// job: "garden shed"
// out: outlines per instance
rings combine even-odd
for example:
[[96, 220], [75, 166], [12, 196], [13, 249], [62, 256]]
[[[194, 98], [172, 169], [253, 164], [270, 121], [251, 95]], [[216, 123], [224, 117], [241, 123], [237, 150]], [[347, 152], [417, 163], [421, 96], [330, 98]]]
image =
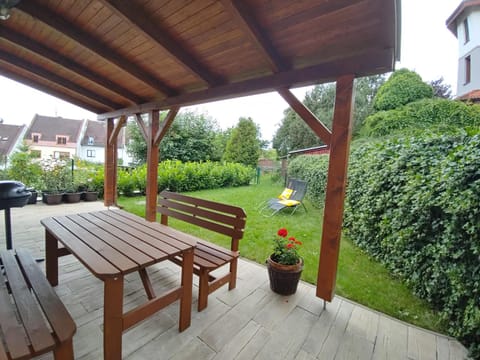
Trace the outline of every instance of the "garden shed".
[[[108, 121], [105, 174], [105, 205], [116, 203], [117, 136], [129, 117], [136, 117], [148, 145], [148, 161], [146, 219], [155, 221], [158, 153], [159, 143], [182, 106], [272, 91], [277, 91], [331, 149], [317, 290], [316, 295], [330, 302], [334, 294], [351, 130], [355, 78], [392, 71], [400, 53], [400, 0], [146, 0], [27, 0], [9, 0], [0, 2], [0, 74], [97, 113], [99, 119]], [[323, 83], [336, 80], [336, 97], [332, 132], [326, 128], [289, 90], [294, 87]], [[169, 111], [161, 122], [160, 111]]]

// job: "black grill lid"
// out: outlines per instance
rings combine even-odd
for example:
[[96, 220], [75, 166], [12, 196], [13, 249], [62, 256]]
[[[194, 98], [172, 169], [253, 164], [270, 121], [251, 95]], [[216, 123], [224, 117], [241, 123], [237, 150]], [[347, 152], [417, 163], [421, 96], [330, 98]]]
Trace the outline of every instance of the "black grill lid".
[[27, 190], [25, 185], [21, 182], [15, 181], [5, 180], [7, 181], [0, 181], [0, 209], [3, 209], [13, 207], [23, 207], [27, 203], [30, 196], [31, 196], [31, 192]]

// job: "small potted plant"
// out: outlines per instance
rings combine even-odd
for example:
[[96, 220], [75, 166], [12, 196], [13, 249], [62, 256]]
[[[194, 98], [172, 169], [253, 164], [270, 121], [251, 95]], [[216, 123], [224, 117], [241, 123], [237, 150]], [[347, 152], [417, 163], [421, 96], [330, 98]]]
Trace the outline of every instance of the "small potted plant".
[[83, 199], [86, 201], [94, 201], [98, 200], [98, 192], [95, 187], [95, 185], [92, 179], [88, 179], [87, 182], [87, 184], [85, 186], [85, 190], [83, 194]]
[[282, 295], [290, 295], [296, 292], [296, 291], [304, 265], [303, 260], [298, 251], [302, 243], [292, 236], [288, 237], [288, 231], [284, 228], [280, 228], [274, 240], [274, 245], [273, 252], [267, 260], [266, 262], [270, 281], [270, 288], [275, 292]]
[[64, 195], [64, 201], [67, 203], [75, 203], [80, 201], [82, 193], [78, 190], [78, 185], [73, 182], [70, 182], [66, 187]]

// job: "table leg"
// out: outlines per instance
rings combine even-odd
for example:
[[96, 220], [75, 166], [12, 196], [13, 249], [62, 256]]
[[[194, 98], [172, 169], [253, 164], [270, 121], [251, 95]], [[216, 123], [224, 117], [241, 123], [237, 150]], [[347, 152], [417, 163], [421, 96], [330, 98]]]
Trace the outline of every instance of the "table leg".
[[56, 238], [47, 230], [45, 230], [45, 256], [46, 276], [50, 284], [54, 286], [58, 285], [58, 244]]
[[182, 331], [189, 327], [191, 322], [191, 311], [192, 297], [193, 275], [193, 248], [188, 250], [183, 253], [182, 270], [182, 278], [181, 282], [182, 290], [182, 296], [180, 300], [180, 312], [179, 327], [179, 331]]
[[122, 354], [122, 343], [123, 321], [123, 290], [124, 282], [123, 275], [115, 278], [108, 278], [104, 280], [104, 351], [104, 360], [121, 360]]

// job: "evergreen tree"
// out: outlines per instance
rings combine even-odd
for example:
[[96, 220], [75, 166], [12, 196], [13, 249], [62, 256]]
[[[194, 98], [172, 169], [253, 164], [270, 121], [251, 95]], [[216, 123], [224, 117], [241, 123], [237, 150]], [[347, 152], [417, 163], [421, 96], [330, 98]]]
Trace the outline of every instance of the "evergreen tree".
[[226, 146], [223, 161], [239, 163], [249, 166], [256, 167], [257, 165], [260, 154], [260, 132], [258, 127], [251, 118], [245, 118], [241, 117], [236, 127], [233, 129], [232, 134]]

